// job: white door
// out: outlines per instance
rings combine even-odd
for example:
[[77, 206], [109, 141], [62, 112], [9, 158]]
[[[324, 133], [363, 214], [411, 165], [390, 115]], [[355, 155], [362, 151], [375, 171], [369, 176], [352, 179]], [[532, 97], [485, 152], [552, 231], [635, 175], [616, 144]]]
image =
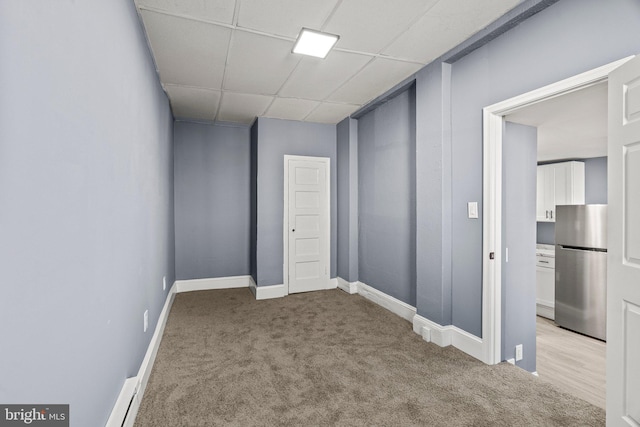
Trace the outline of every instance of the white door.
[[609, 160], [608, 196], [609, 200], [608, 243], [607, 341], [607, 426], [640, 426], [640, 57], [636, 57], [612, 72], [609, 77]]
[[288, 227], [287, 233], [288, 237], [288, 287], [289, 293], [305, 292], [329, 288], [330, 219], [329, 214], [329, 158], [300, 157], [286, 156], [285, 160], [288, 173], [288, 216], [286, 220]]

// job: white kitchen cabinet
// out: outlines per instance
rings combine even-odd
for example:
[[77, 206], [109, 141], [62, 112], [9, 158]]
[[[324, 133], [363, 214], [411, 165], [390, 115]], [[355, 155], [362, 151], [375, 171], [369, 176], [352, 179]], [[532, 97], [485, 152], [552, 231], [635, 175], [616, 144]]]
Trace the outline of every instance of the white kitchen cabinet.
[[536, 244], [536, 314], [550, 319], [555, 319], [555, 246], [546, 244]]
[[536, 267], [536, 314], [553, 320], [555, 317], [555, 270], [552, 268]]
[[581, 204], [585, 203], [585, 171], [583, 162], [571, 161], [537, 166], [537, 204], [536, 217], [538, 222], [555, 222], [556, 213], [555, 210], [556, 205]]

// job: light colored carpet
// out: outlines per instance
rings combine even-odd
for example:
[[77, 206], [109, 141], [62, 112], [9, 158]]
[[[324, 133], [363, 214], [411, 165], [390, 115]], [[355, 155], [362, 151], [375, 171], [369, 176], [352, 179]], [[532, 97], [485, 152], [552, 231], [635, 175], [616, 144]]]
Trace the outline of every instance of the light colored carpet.
[[524, 371], [506, 363], [489, 367], [452, 347], [442, 348], [424, 341], [412, 331], [408, 322], [359, 296], [334, 290], [292, 295], [279, 299], [256, 301], [247, 288], [183, 293], [176, 296], [152, 373], [136, 421], [136, 426], [214, 426], [218, 425], [311, 426], [322, 425], [379, 426], [598, 426], [606, 424], [604, 410], [564, 393]]

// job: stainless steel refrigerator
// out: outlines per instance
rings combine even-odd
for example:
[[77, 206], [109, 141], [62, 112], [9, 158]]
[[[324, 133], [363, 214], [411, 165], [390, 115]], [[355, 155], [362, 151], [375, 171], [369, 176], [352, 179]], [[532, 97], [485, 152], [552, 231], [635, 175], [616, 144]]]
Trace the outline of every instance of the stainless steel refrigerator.
[[606, 293], [607, 271], [607, 205], [559, 205], [556, 209], [555, 240], [556, 246], [555, 257], [555, 322], [560, 326], [602, 340], [606, 340]]

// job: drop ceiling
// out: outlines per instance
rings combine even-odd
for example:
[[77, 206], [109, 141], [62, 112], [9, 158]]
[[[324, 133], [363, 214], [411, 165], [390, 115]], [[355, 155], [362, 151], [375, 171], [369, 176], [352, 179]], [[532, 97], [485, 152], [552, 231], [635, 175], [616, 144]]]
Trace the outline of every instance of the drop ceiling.
[[[338, 122], [488, 25], [518, 4], [521, 0], [404, 0], [400, 1], [378, 0], [135, 0], [158, 70], [161, 82], [169, 97], [174, 117], [183, 119], [250, 123], [258, 116], [326, 123]], [[302, 26], [340, 35], [338, 43], [325, 59], [301, 56], [290, 52]]]
[[538, 147], [538, 161], [545, 161], [578, 158], [587, 158], [607, 156], [607, 143], [608, 115], [607, 108], [608, 84], [605, 82], [525, 107], [507, 116], [506, 120], [513, 122], [537, 127]]

